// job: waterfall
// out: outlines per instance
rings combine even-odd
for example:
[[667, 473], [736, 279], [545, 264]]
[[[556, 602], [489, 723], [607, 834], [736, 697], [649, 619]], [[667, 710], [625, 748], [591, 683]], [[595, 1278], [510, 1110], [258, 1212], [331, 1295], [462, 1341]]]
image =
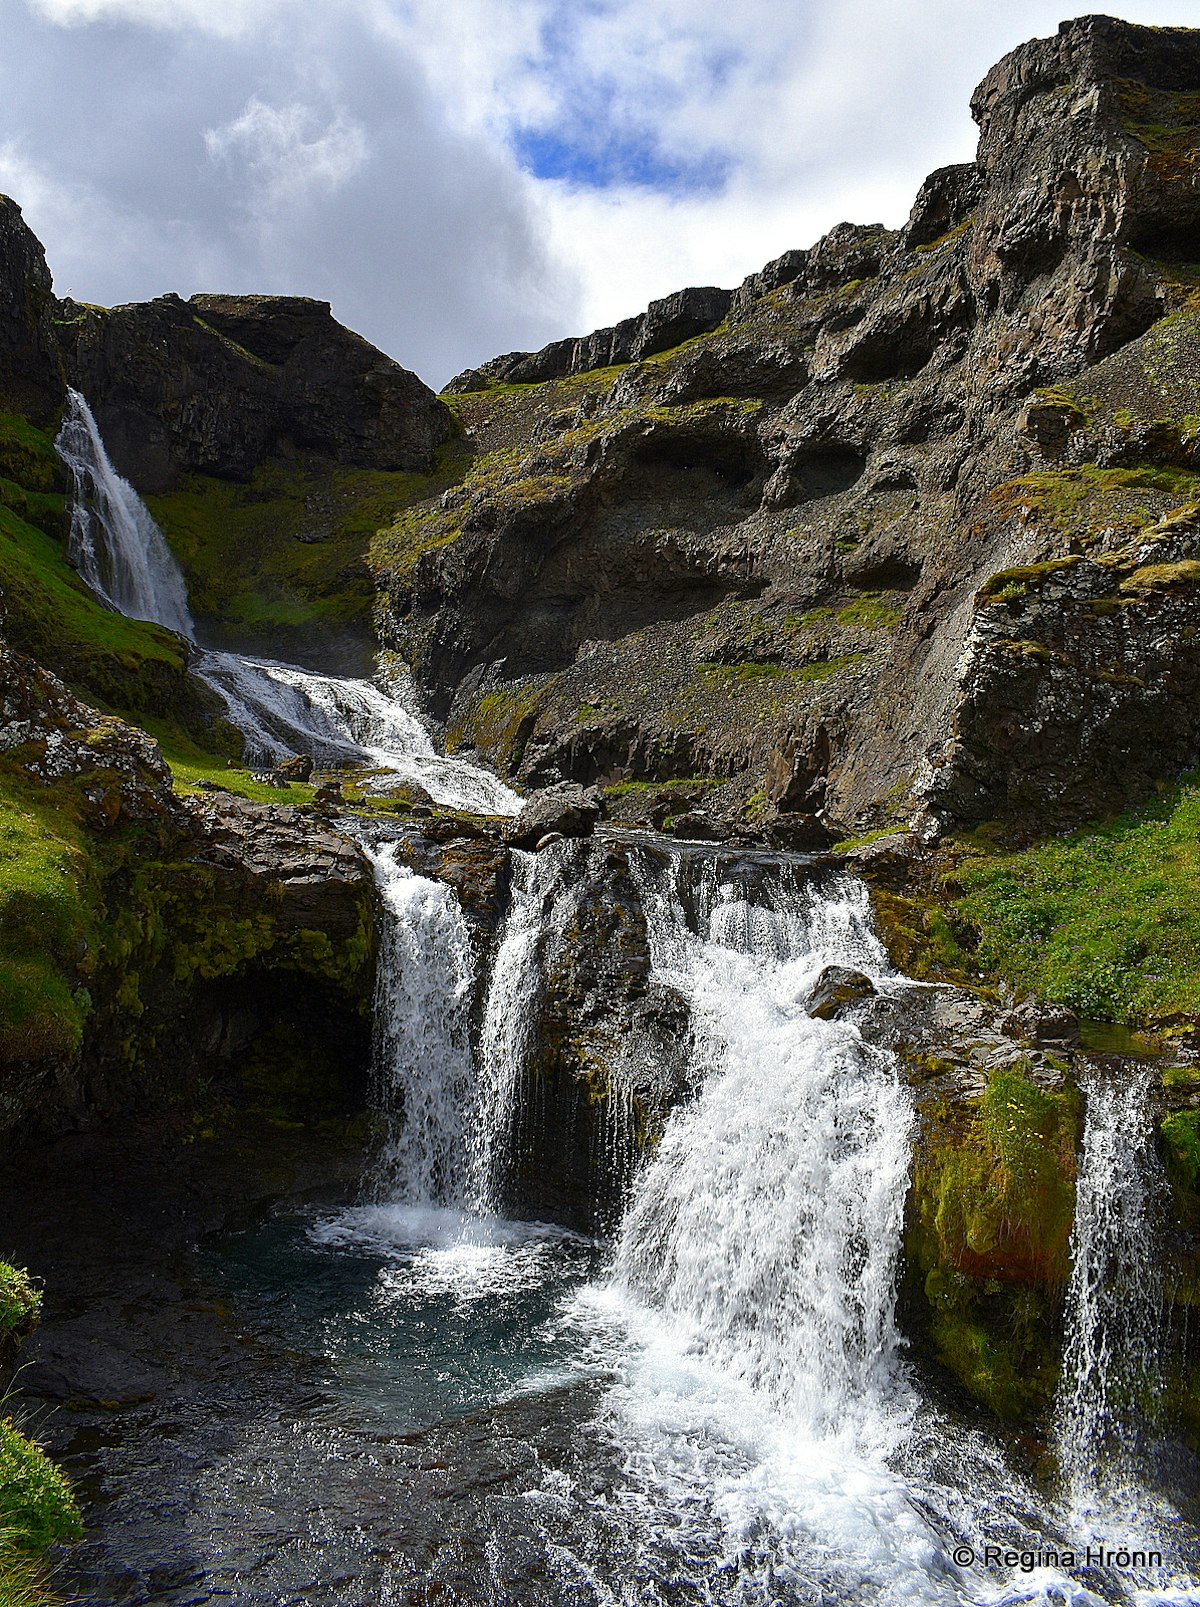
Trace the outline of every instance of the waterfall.
[[480, 1074], [478, 1094], [471, 1124], [470, 1197], [474, 1209], [483, 1214], [495, 1214], [502, 1208], [505, 1164], [513, 1149], [522, 1076], [537, 1023], [543, 983], [543, 955], [576, 912], [583, 883], [573, 845], [564, 841], [535, 854], [513, 850], [509, 905], [490, 978], [480, 1038]]
[[887, 961], [870, 928], [865, 890], [847, 878], [814, 886], [781, 874], [766, 902], [756, 902], [715, 859], [702, 864], [689, 918], [678, 884], [685, 862], [660, 870], [640, 861], [654, 969], [691, 1000], [698, 1095], [672, 1116], [657, 1152], [639, 1180], [617, 1249], [613, 1281], [624, 1296], [651, 1308], [694, 1357], [786, 1410], [814, 1436], [878, 1429], [871, 1410], [894, 1392], [893, 1306], [912, 1117], [891, 1058], [869, 1048], [853, 1027], [810, 1019], [805, 1010], [807, 992], [826, 964], [843, 964], [886, 974]]
[[194, 644], [189, 669], [222, 698], [231, 721], [245, 737], [247, 763], [266, 767], [303, 752], [320, 765], [367, 766], [385, 774], [372, 777], [372, 789], [383, 794], [409, 782], [422, 787], [436, 803], [473, 812], [515, 815], [522, 800], [496, 777], [466, 761], [437, 754], [428, 732], [413, 710], [414, 690], [403, 670], [392, 674], [386, 687], [369, 680], [328, 676], [279, 661], [196, 647], [184, 579], [157, 524], [134, 488], [113, 469], [92, 413], [80, 392], [69, 390], [67, 411], [55, 444], [73, 479], [69, 554], [84, 581], [102, 603], [126, 616], [162, 624]]
[[371, 680], [329, 676], [280, 661], [206, 650], [198, 655], [192, 670], [223, 698], [232, 721], [246, 738], [246, 759], [252, 766], [269, 767], [300, 751], [322, 766], [367, 766], [385, 774], [372, 776], [371, 789], [382, 794], [411, 782], [424, 789], [436, 803], [472, 812], [511, 815], [520, 808], [520, 796], [494, 776], [467, 761], [437, 754], [427, 729], [408, 705], [413, 696], [411, 682], [394, 675], [387, 689]]
[[55, 445], [71, 474], [73, 487], [68, 553], [88, 588], [111, 609], [132, 618], [157, 623], [191, 640], [194, 634], [184, 579], [154, 519], [132, 486], [113, 469], [89, 406], [80, 393], [69, 388], [66, 412]]
[[475, 969], [470, 938], [459, 902], [450, 886], [421, 877], [402, 864], [395, 842], [366, 847], [380, 891], [383, 913], [375, 1003], [374, 1078], [379, 1106], [390, 1119], [389, 1139], [375, 1169], [371, 1190], [377, 1199], [420, 1205], [461, 1206], [464, 1202], [466, 1144], [464, 1129], [472, 1093], [474, 1071], [470, 1040], [470, 1008]]
[[1056, 1441], [1074, 1525], [1108, 1536], [1145, 1516], [1146, 1450], [1162, 1385], [1160, 1346], [1163, 1332], [1164, 1292], [1157, 1229], [1164, 1180], [1154, 1149], [1150, 1096], [1152, 1073], [1147, 1063], [1123, 1062], [1120, 1074], [1091, 1072], [1084, 1081], [1086, 1120], [1078, 1176], [1062, 1380], [1056, 1416]]

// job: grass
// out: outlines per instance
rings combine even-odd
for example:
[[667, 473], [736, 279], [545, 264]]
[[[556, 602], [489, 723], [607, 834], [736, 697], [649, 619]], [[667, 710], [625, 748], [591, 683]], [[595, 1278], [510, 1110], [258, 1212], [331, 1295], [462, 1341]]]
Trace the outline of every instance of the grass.
[[91, 1002], [79, 981], [80, 964], [91, 944], [96, 908], [96, 884], [81, 830], [70, 814], [9, 773], [0, 777], [0, 1061], [70, 1056], [78, 1048]]
[[22, 1337], [36, 1323], [41, 1305], [41, 1292], [31, 1282], [28, 1272], [0, 1261], [0, 1350], [2, 1350], [4, 1335]]
[[1044, 842], [1021, 853], [974, 857], [957, 874], [964, 890], [955, 907], [980, 935], [975, 959], [980, 968], [1088, 1017], [1132, 1025], [1153, 1025], [1200, 1012], [1200, 778], [1191, 776], [1161, 799], [1089, 829]]
[[50, 1573], [43, 1561], [20, 1550], [7, 1535], [0, 1533], [0, 1607], [57, 1607], [62, 1599], [53, 1589]]
[[14, 1552], [37, 1556], [56, 1543], [78, 1539], [82, 1532], [81, 1519], [66, 1477], [36, 1442], [20, 1431], [10, 1418], [0, 1419], [0, 1533]]
[[375, 531], [390, 524], [399, 511], [459, 480], [467, 457], [458, 437], [440, 448], [430, 474], [309, 465], [274, 460], [258, 465], [248, 483], [237, 483], [199, 474], [185, 476], [176, 490], [146, 499], [186, 575], [193, 612], [232, 632], [296, 633], [321, 628], [368, 627], [373, 591], [367, 557]]
[[894, 628], [899, 622], [902, 612], [893, 603], [886, 601], [882, 594], [868, 593], [856, 598], [839, 610], [836, 616], [837, 623], [843, 626], [875, 630]]

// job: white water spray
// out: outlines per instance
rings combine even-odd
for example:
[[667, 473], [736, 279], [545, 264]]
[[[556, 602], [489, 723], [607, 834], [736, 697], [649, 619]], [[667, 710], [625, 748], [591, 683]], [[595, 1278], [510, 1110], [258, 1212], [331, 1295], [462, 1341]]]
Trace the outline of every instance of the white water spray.
[[410, 782], [422, 787], [436, 803], [473, 812], [512, 815], [520, 808], [520, 797], [496, 777], [467, 761], [438, 754], [426, 729], [407, 702], [413, 698], [412, 683], [395, 675], [388, 690], [371, 680], [328, 676], [279, 661], [205, 650], [195, 661], [193, 671], [223, 697], [233, 722], [246, 738], [248, 763], [267, 769], [299, 751], [309, 754], [319, 766], [368, 766], [381, 773], [371, 777], [371, 789], [382, 794]]
[[156, 523], [132, 486], [113, 469], [89, 406], [78, 391], [68, 390], [67, 406], [55, 446], [73, 476], [69, 556], [84, 581], [102, 602], [126, 616], [163, 625], [191, 641], [194, 632], [184, 579]]
[[879, 1404], [894, 1395], [894, 1293], [911, 1126], [911, 1113], [890, 1058], [868, 1048], [854, 1028], [812, 1020], [804, 1007], [809, 988], [829, 963], [871, 968], [880, 977], [890, 968], [870, 929], [864, 890], [848, 880], [826, 889], [784, 886], [774, 908], [748, 899], [712, 861], [706, 866], [690, 924], [669, 871], [642, 875], [654, 965], [691, 1002], [700, 1092], [693, 1103], [676, 1113], [642, 1178], [622, 1229], [615, 1267], [615, 1286], [668, 1321], [691, 1354], [785, 1409], [812, 1435], [876, 1436]]

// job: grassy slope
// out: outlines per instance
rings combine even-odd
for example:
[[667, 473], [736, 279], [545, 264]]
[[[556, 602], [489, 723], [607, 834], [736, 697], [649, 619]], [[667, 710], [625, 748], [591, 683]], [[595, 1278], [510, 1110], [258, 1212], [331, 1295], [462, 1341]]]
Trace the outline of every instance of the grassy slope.
[[976, 958], [981, 969], [1087, 1016], [1121, 1023], [1154, 1025], [1181, 1015], [1200, 1015], [1200, 778], [1192, 776], [1154, 802], [1087, 829], [1014, 854], [973, 852], [957, 875], [964, 889], [955, 909], [980, 934]]
[[373, 586], [367, 558], [374, 534], [412, 503], [436, 495], [459, 478], [466, 460], [460, 440], [454, 439], [439, 450], [431, 473], [424, 475], [275, 460], [260, 465], [245, 485], [198, 474], [186, 476], [175, 491], [146, 499], [186, 574], [193, 611], [211, 632], [233, 644], [264, 640], [279, 656], [287, 656], [290, 642], [302, 647], [329, 633], [356, 632], [369, 644]]

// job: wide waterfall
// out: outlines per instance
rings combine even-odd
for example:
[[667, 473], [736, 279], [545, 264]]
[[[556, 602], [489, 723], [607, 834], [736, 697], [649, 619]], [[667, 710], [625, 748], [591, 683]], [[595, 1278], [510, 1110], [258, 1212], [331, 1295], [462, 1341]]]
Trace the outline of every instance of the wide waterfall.
[[370, 786], [381, 794], [414, 782], [439, 804], [483, 813], [514, 814], [520, 806], [519, 795], [480, 767], [437, 753], [429, 733], [414, 711], [415, 692], [405, 669], [393, 669], [385, 682], [330, 676], [273, 660], [196, 646], [184, 577], [154, 519], [134, 488], [115, 472], [86, 399], [73, 389], [56, 445], [73, 478], [69, 553], [83, 580], [103, 604], [127, 616], [164, 625], [194, 645], [188, 668], [221, 697], [231, 722], [244, 735], [247, 763], [267, 768], [299, 752], [323, 766], [364, 766], [374, 771]]
[[855, 1435], [895, 1389], [893, 1304], [911, 1125], [909, 1103], [889, 1058], [869, 1048], [854, 1029], [811, 1019], [804, 1009], [807, 993], [826, 964], [869, 967], [881, 978], [891, 969], [870, 929], [864, 888], [847, 880], [823, 888], [780, 877], [768, 905], [752, 903], [713, 860], [705, 864], [689, 918], [674, 880], [680, 862], [643, 881], [654, 965], [691, 1000], [698, 1090], [696, 1099], [673, 1117], [652, 1161], [641, 1177], [617, 1245], [614, 1285], [672, 1327], [691, 1356], [786, 1409], [809, 1434]]
[[63, 420], [55, 445], [71, 473], [73, 485], [69, 555], [85, 583], [109, 607], [132, 618], [158, 623], [190, 639], [194, 635], [184, 579], [148, 509], [131, 485], [114, 470], [88, 404], [80, 393], [70, 388]]

